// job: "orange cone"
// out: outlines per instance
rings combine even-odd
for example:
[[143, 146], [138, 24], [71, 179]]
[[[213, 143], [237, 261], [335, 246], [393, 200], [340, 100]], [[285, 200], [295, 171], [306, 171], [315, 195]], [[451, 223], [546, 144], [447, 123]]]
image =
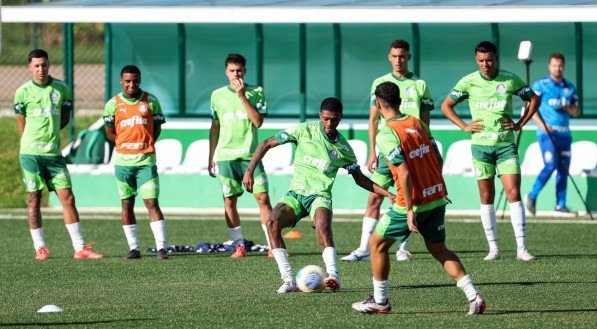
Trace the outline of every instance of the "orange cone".
[[289, 231], [283, 235], [284, 238], [289, 239], [299, 239], [303, 237], [303, 233], [301, 231], [297, 230], [291, 230]]

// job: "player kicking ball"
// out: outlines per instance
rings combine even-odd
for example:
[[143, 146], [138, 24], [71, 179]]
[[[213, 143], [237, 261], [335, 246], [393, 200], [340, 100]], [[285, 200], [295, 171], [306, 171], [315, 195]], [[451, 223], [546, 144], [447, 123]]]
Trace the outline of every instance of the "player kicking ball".
[[401, 100], [398, 87], [392, 83], [386, 82], [379, 85], [375, 91], [377, 106], [387, 122], [376, 137], [376, 141], [389, 166], [397, 188], [396, 201], [388, 212], [382, 217], [369, 241], [373, 279], [374, 294], [370, 298], [352, 305], [355, 311], [369, 314], [373, 313], [386, 314], [391, 310], [388, 294], [390, 265], [388, 251], [395, 241], [402, 242], [408, 238], [411, 232], [419, 232], [423, 237], [429, 253], [442, 264], [446, 273], [456, 281], [456, 285], [463, 291], [469, 302], [469, 315], [482, 314], [486, 307], [485, 301], [476, 288], [457, 255], [448, 249], [445, 243], [445, 230], [444, 219], [447, 193], [441, 170], [438, 152], [429, 135], [428, 127], [419, 120], [411, 116], [403, 114], [398, 110]]
[[296, 145], [294, 160], [295, 171], [288, 192], [274, 208], [266, 224], [273, 254], [284, 282], [277, 292], [284, 293], [297, 291], [297, 284], [289, 260], [285, 244], [281, 232], [283, 228], [294, 227], [302, 217], [310, 216], [316, 231], [317, 239], [323, 250], [322, 255], [328, 276], [323, 283], [333, 292], [340, 290], [340, 281], [331, 225], [332, 221], [332, 198], [331, 191], [338, 169], [343, 167], [352, 175], [356, 183], [363, 188], [394, 200], [395, 196], [370, 180], [361, 171], [354, 153], [347, 141], [336, 129], [342, 118], [343, 105], [337, 98], [327, 98], [322, 101], [320, 108], [319, 121], [306, 122], [284, 130], [267, 139], [258, 146], [249, 164], [242, 183], [248, 191], [252, 190], [254, 183], [253, 175], [257, 165], [269, 149], [287, 143], [292, 143]]

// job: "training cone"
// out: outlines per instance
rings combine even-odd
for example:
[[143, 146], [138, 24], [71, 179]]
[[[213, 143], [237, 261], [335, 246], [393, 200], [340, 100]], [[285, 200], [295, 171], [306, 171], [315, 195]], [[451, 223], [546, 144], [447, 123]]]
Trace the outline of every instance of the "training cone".
[[45, 305], [36, 312], [41, 313], [52, 313], [61, 312], [65, 311], [63, 309], [56, 305]]
[[286, 233], [285, 233], [283, 237], [287, 239], [299, 239], [303, 237], [303, 233], [301, 231], [297, 230], [291, 230]]

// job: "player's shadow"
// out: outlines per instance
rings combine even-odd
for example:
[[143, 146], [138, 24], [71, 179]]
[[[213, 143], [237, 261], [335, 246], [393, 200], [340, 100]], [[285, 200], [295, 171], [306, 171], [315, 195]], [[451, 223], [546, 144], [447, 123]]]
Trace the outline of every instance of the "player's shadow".
[[[12, 323], [0, 323], [0, 327], [14, 327], [37, 326], [41, 327], [52, 326], [74, 326], [83, 325], [81, 326], [100, 324], [116, 324], [117, 327], [119, 322], [129, 322], [144, 321], [153, 320], [156, 318], [133, 318], [131, 319], [126, 319], [104, 320], [89, 321], [57, 322], [34, 322]], [[122, 327], [125, 327], [124, 323]]]

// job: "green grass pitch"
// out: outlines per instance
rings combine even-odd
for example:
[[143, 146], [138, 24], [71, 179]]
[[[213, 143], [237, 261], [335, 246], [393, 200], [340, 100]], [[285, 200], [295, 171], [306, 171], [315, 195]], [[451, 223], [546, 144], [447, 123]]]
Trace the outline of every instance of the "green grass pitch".
[[[280, 295], [275, 293], [281, 282], [276, 264], [263, 253], [250, 253], [245, 259], [230, 259], [228, 254], [178, 254], [161, 263], [145, 250], [154, 244], [145, 215], [139, 214], [139, 231], [144, 257], [137, 261], [123, 261], [122, 256], [128, 251], [118, 216], [84, 216], [82, 222], [86, 241], [95, 241], [95, 250], [106, 254], [106, 260], [73, 260], [70, 240], [61, 220], [45, 216], [44, 229], [51, 258], [44, 262], [34, 261], [31, 239], [24, 218], [0, 219], [0, 263], [3, 283], [0, 292], [0, 327], [214, 328], [382, 328], [386, 327], [459, 328], [596, 328], [597, 317], [597, 225], [587, 220], [528, 220], [528, 248], [537, 257], [536, 261], [526, 263], [515, 260], [515, 244], [511, 226], [506, 220], [498, 223], [502, 259], [494, 262], [482, 261], [487, 249], [480, 223], [452, 219], [447, 222], [448, 246], [457, 252], [489, 304], [486, 314], [478, 317], [466, 317], [467, 303], [462, 293], [442, 270], [439, 264], [427, 254], [420, 236], [412, 235], [410, 247], [413, 257], [411, 261], [398, 263], [392, 253], [390, 300], [393, 306], [393, 312], [387, 316], [357, 314], [351, 308], [351, 303], [364, 299], [372, 293], [370, 264], [366, 262], [339, 264], [342, 288], [338, 293], [325, 292], [317, 294], [295, 293]], [[223, 217], [198, 219], [171, 218], [167, 223], [168, 244], [193, 245], [201, 241], [220, 242], [228, 239]], [[301, 239], [287, 241], [294, 272], [309, 263], [324, 267], [310, 222], [303, 220], [297, 227], [306, 235]], [[361, 225], [359, 220], [335, 221], [333, 228], [339, 258], [348, 253], [359, 243]], [[243, 229], [247, 238], [263, 245], [264, 239], [259, 222], [244, 220]], [[55, 304], [65, 309], [63, 313], [38, 314], [37, 310], [46, 304]]]

